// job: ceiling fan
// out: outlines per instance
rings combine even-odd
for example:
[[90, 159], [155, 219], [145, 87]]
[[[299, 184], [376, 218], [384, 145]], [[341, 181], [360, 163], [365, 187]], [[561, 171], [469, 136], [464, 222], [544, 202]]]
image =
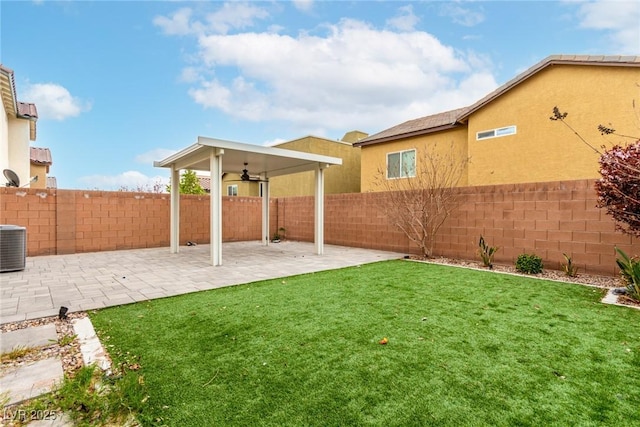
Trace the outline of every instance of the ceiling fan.
[[266, 182], [269, 180], [263, 180], [256, 176], [252, 176], [249, 174], [248, 167], [248, 163], [244, 161], [244, 169], [242, 169], [242, 173], [239, 180], [229, 180], [226, 182]]

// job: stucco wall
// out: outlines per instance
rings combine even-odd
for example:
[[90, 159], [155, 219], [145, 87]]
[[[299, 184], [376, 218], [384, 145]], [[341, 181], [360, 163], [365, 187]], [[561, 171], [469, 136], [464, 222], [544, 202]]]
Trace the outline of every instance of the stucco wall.
[[47, 165], [42, 165], [31, 163], [30, 166], [30, 177], [38, 176], [37, 181], [30, 184], [30, 188], [45, 189], [47, 182]]
[[9, 168], [13, 170], [19, 177], [21, 186], [29, 186], [30, 175], [30, 150], [29, 152], [30, 134], [29, 121], [24, 119], [10, 118], [8, 121], [8, 131], [9, 145], [8, 149], [9, 161]]
[[[0, 171], [9, 168], [9, 160], [8, 143], [9, 137], [8, 132], [8, 118], [4, 107], [4, 103], [0, 102], [1, 108], [2, 106], [0, 117]], [[3, 181], [0, 181], [4, 186], [4, 174], [0, 178]]]
[[[468, 123], [469, 153], [472, 160], [469, 172], [469, 185], [482, 185], [596, 178], [599, 155], [585, 144], [563, 123], [549, 119], [555, 106], [568, 114], [566, 121], [595, 148], [632, 141], [610, 135], [602, 137], [597, 128], [598, 124], [611, 125], [619, 132], [626, 135], [638, 135], [637, 110], [633, 109], [634, 98], [638, 102], [640, 91], [637, 86], [640, 81], [640, 70], [636, 67], [571, 66], [563, 65], [549, 67], [528, 79], [471, 116]], [[476, 141], [476, 132], [510, 125], [517, 125], [517, 134]]]
[[[546, 68], [495, 99], [469, 117], [467, 126], [417, 137], [363, 146], [361, 184], [362, 191], [381, 191], [374, 184], [378, 167], [385, 168], [386, 153], [412, 148], [423, 149], [436, 140], [455, 141], [470, 159], [467, 179], [460, 184], [473, 186], [598, 178], [599, 154], [584, 143], [562, 122], [549, 120], [555, 105], [562, 111], [569, 113], [566, 120], [584, 139], [597, 149], [632, 142], [634, 138], [622, 138], [612, 135], [602, 136], [597, 128], [599, 124], [612, 127], [620, 134], [639, 137], [638, 118], [640, 94], [640, 70], [636, 67], [557, 65]], [[517, 127], [517, 134], [477, 141], [475, 133], [513, 125]]]
[[[293, 150], [341, 158], [344, 162], [339, 166], [332, 166], [325, 170], [324, 176], [325, 194], [351, 193], [360, 191], [360, 157], [361, 149], [353, 146], [349, 143], [324, 139], [310, 136], [278, 145], [277, 148]], [[270, 193], [272, 197], [281, 197], [311, 195], [315, 194], [315, 175], [312, 171], [270, 178]]]
[[[386, 143], [381, 143], [363, 147], [361, 153], [361, 188], [362, 192], [377, 191], [385, 191], [385, 186], [381, 186], [377, 181], [385, 176], [387, 157], [389, 153], [407, 150], [416, 149], [416, 167], [417, 173], [424, 168], [430, 154], [434, 149], [441, 153], [453, 152], [460, 159], [467, 158], [467, 127], [458, 128], [416, 137], [408, 138], [398, 141]], [[472, 166], [473, 159], [470, 159], [467, 169], [460, 179], [459, 186], [468, 186], [468, 171]]]

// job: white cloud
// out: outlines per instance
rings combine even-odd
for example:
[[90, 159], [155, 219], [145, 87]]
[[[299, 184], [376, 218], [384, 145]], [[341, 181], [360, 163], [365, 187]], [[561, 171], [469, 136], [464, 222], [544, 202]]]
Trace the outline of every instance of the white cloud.
[[156, 16], [153, 20], [154, 25], [160, 27], [166, 35], [178, 35], [203, 34], [207, 32], [211, 32], [219, 34], [226, 34], [232, 29], [241, 29], [250, 27], [254, 24], [255, 20], [262, 19], [266, 19], [269, 15], [266, 10], [249, 3], [238, 2], [224, 3], [221, 8], [214, 12], [206, 15], [204, 21], [192, 20], [193, 10], [190, 8], [181, 8], [168, 17], [162, 16]]
[[[241, 32], [226, 34], [210, 29], [197, 37], [197, 62], [189, 64], [181, 77], [192, 82], [188, 91], [193, 100], [204, 107], [221, 111], [231, 117], [251, 121], [280, 121], [289, 123], [301, 132], [325, 133], [329, 130], [360, 129], [372, 133], [406, 120], [471, 104], [498, 86], [489, 71], [491, 66], [489, 61], [479, 61], [475, 55], [457, 51], [426, 32], [412, 29], [411, 20], [395, 23], [395, 28], [404, 25], [405, 30], [378, 29], [367, 23], [351, 19], [343, 19], [337, 23], [324, 25], [324, 33], [288, 35], [271, 32]], [[401, 9], [403, 16], [413, 16], [412, 8]], [[468, 82], [474, 82], [478, 86], [470, 87]]]
[[80, 177], [78, 180], [89, 189], [110, 190], [144, 191], [153, 192], [155, 186], [163, 191], [165, 187], [169, 182], [169, 178], [161, 176], [147, 176], [138, 171], [129, 171], [116, 175], [95, 175]]
[[[198, 38], [202, 63], [213, 69], [229, 69], [238, 73], [226, 82], [220, 77], [203, 82], [189, 91], [194, 100], [206, 107], [218, 109], [232, 116], [252, 121], [281, 120], [292, 122], [303, 128], [316, 127], [321, 123], [331, 128], [338, 129], [367, 126], [367, 129], [379, 129], [381, 120], [386, 123], [436, 112], [469, 104], [477, 99], [471, 95], [463, 99], [457, 94], [458, 104], [453, 104], [447, 92], [458, 92], [459, 81], [485, 71], [471, 67], [470, 58], [441, 43], [429, 33], [416, 31], [399, 33], [379, 30], [359, 21], [345, 20], [329, 27], [329, 34], [325, 37], [302, 35], [297, 37], [268, 33], [244, 33], [232, 35], [212, 35]], [[486, 93], [496, 88], [496, 82], [487, 82], [475, 92]], [[418, 109], [428, 101], [431, 107], [427, 111]]]
[[302, 11], [306, 12], [310, 11], [313, 7], [314, 3], [314, 0], [292, 0], [292, 2], [295, 8]]
[[40, 119], [46, 119], [63, 120], [70, 117], [75, 117], [91, 109], [91, 104], [76, 97], [73, 97], [67, 89], [60, 85], [52, 83], [38, 83], [36, 84], [29, 84], [21, 96], [26, 102], [35, 103]]
[[231, 29], [241, 29], [249, 27], [254, 24], [254, 20], [267, 18], [269, 15], [265, 10], [252, 4], [244, 3], [224, 3], [221, 9], [208, 15], [206, 19], [208, 24], [208, 28], [220, 34], [225, 34]]
[[179, 81], [186, 83], [193, 83], [197, 82], [200, 78], [200, 73], [198, 69], [194, 67], [185, 67], [182, 71]]
[[189, 8], [181, 8], [168, 17], [160, 16], [156, 16], [153, 20], [154, 25], [159, 27], [168, 35], [185, 35], [197, 32], [198, 29], [193, 27], [193, 25], [190, 20], [193, 11]]
[[151, 150], [136, 156], [135, 158], [135, 162], [150, 165], [155, 161], [159, 161], [164, 159], [176, 153], [176, 151], [174, 150], [160, 148], [156, 148], [158, 149]]
[[580, 19], [580, 25], [582, 28], [606, 31], [610, 40], [613, 45], [612, 54], [637, 54], [640, 50], [640, 3], [636, 1], [596, 1], [592, 2], [579, 3], [579, 8], [578, 15]]
[[398, 16], [388, 19], [386, 23], [388, 27], [403, 31], [412, 31], [418, 23], [420, 19], [413, 13], [413, 9], [412, 5], [408, 5], [400, 8]]
[[450, 17], [454, 23], [464, 26], [469, 27], [475, 26], [484, 21], [485, 17], [483, 11], [474, 10], [460, 6], [460, 4], [450, 3], [444, 3], [441, 8], [441, 14]]

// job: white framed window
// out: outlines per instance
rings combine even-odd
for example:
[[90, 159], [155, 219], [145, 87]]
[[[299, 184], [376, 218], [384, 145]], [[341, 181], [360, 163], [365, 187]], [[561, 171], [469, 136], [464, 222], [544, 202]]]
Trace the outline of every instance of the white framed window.
[[232, 185], [227, 185], [227, 196], [237, 196], [238, 194], [238, 185], [236, 184]]
[[391, 179], [413, 177], [415, 176], [415, 171], [416, 149], [402, 151], [389, 153], [387, 155], [387, 179]]
[[477, 132], [476, 136], [476, 140], [480, 140], [510, 135], [517, 134], [517, 128], [514, 124], [510, 126]]

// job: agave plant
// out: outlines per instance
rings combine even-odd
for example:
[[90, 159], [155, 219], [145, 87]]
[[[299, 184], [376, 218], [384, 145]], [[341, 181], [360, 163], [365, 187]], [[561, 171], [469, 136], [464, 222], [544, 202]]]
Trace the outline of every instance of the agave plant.
[[487, 245], [482, 235], [481, 234], [479, 241], [479, 247], [478, 252], [480, 256], [485, 267], [492, 269], [493, 267], [493, 258], [495, 254], [499, 248], [494, 246]]
[[636, 300], [640, 301], [640, 260], [634, 257], [629, 257], [624, 251], [617, 247], [615, 249], [619, 256], [615, 261], [620, 269], [621, 276], [627, 287], [627, 295]]

